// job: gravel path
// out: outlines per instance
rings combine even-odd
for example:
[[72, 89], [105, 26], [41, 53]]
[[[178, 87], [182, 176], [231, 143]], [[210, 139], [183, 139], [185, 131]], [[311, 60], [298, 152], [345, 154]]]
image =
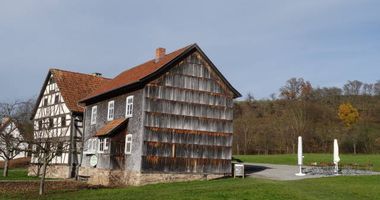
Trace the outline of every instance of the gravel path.
[[246, 175], [249, 177], [262, 178], [274, 180], [297, 180], [309, 178], [315, 178], [326, 177], [323, 175], [312, 175], [298, 176], [294, 175], [298, 172], [298, 166], [284, 165], [271, 164], [255, 163], [245, 163], [244, 162]]

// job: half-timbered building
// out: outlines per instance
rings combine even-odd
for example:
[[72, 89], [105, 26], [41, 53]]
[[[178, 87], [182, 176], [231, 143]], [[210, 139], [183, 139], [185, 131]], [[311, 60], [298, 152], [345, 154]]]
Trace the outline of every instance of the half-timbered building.
[[[92, 92], [109, 79], [101, 77], [99, 73], [91, 74], [85, 74], [55, 69], [50, 69], [47, 75], [33, 111], [32, 116], [34, 124], [34, 139], [39, 141], [56, 142], [57, 147], [56, 152], [47, 171], [47, 177], [69, 178], [75, 176], [79, 165], [82, 145], [83, 123], [83, 114], [84, 108], [78, 105], [78, 101]], [[37, 171], [38, 166], [41, 162], [41, 155], [37, 154], [32, 154], [31, 165], [29, 168], [29, 175], [34, 175]], [[34, 151], [38, 153], [38, 147], [34, 146]]]
[[231, 173], [231, 148], [233, 136], [233, 99], [241, 95], [231, 85], [199, 47], [194, 44], [167, 54], [163, 48], [157, 48], [155, 58], [135, 67], [125, 71], [101, 86], [81, 101], [85, 108], [84, 156], [79, 175], [88, 178], [90, 183], [99, 184], [117, 184], [136, 185], [155, 182], [196, 179], [207, 177], [219, 177]]

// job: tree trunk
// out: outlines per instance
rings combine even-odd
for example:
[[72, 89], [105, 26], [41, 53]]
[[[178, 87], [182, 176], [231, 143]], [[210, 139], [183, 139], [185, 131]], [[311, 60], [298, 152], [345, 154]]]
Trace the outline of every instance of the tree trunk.
[[356, 147], [356, 142], [353, 142], [353, 150], [355, 152], [353, 152], [355, 156], [357, 154]]
[[45, 191], [45, 179], [47, 168], [47, 160], [44, 160], [44, 162], [42, 168], [42, 173], [40, 181], [39, 195], [43, 195]]
[[247, 134], [248, 130], [245, 130], [244, 133], [244, 155], [247, 155], [247, 136], [248, 132]]
[[8, 176], [9, 160], [7, 159], [6, 159], [4, 161], [4, 165], [3, 176], [6, 177]]
[[292, 154], [295, 154], [295, 143], [292, 143]]
[[40, 175], [41, 167], [41, 163], [40, 165], [38, 162], [37, 167], [36, 177], [39, 177]]

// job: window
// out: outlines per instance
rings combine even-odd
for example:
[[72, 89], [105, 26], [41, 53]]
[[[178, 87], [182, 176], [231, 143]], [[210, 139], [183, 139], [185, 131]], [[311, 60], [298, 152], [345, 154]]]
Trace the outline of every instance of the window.
[[126, 117], [132, 117], [133, 109], [133, 96], [128, 96], [126, 100]]
[[62, 156], [63, 150], [63, 142], [59, 142], [57, 146], [56, 155], [57, 156]]
[[38, 130], [42, 130], [42, 120], [39, 120], [38, 123]]
[[94, 154], [96, 152], [97, 148], [97, 140], [98, 142], [97, 138], [90, 138], [92, 139], [88, 139], [87, 144], [87, 151], [84, 153], [89, 154]]
[[91, 117], [91, 125], [92, 125], [96, 124], [97, 112], [97, 106], [93, 106], [92, 108]]
[[109, 139], [108, 138], [104, 138], [104, 150], [108, 150], [109, 148]]
[[49, 118], [49, 128], [53, 128], [54, 126], [54, 119], [53, 118]]
[[66, 125], [66, 116], [62, 116], [61, 119], [61, 127], [67, 126]]
[[43, 106], [47, 106], [48, 104], [48, 99], [49, 98], [45, 97], [43, 103], [42, 107]]
[[126, 135], [125, 146], [125, 154], [131, 154], [132, 150], [132, 134], [128, 134]]
[[57, 104], [59, 103], [59, 95], [57, 94], [56, 93], [54, 103]]
[[108, 101], [108, 111], [107, 120], [110, 121], [114, 119], [114, 101], [110, 101], [109, 103]]
[[102, 153], [106, 150], [108, 150], [109, 144], [108, 138], [99, 138], [99, 145], [98, 152], [101, 153]]

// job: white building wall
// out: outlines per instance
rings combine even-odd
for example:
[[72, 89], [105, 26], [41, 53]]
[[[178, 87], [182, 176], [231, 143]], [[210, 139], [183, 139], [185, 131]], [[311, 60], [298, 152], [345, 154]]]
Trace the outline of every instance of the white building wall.
[[[65, 141], [63, 146], [68, 147], [63, 150], [68, 151], [69, 142], [71, 129], [70, 130], [72, 120], [71, 117], [71, 113], [66, 104], [60, 92], [58, 85], [53, 81], [53, 75], [52, 74], [44, 90], [43, 96], [38, 104], [39, 105], [34, 117], [34, 138], [60, 138], [60, 140]], [[68, 160], [69, 154], [63, 152], [61, 156], [56, 156], [52, 161], [53, 164], [68, 164]], [[38, 163], [38, 159], [33, 154], [31, 162], [34, 163]], [[66, 126], [63, 126], [61, 119], [64, 116], [66, 119]], [[49, 120], [53, 119], [53, 125], [51, 128], [49, 125]], [[58, 95], [59, 101], [55, 102], [56, 95]], [[38, 127], [41, 122], [42, 127]], [[45, 99], [47, 99], [47, 105], [44, 104], [46, 103]]]

